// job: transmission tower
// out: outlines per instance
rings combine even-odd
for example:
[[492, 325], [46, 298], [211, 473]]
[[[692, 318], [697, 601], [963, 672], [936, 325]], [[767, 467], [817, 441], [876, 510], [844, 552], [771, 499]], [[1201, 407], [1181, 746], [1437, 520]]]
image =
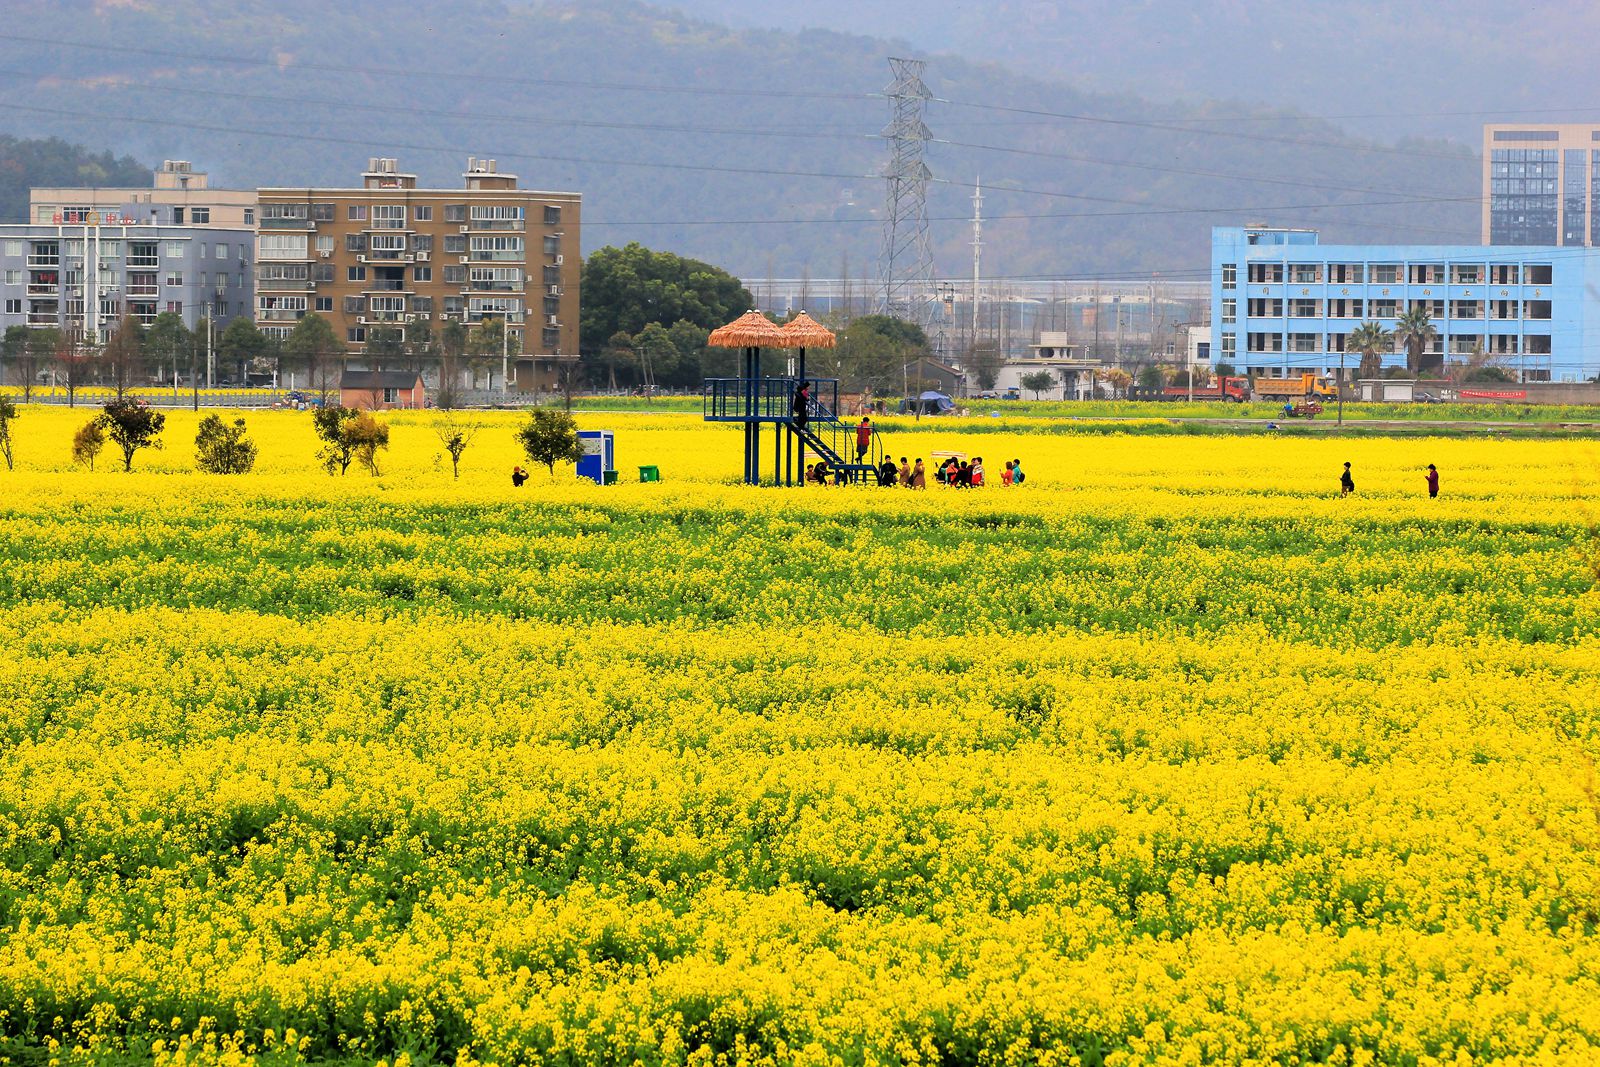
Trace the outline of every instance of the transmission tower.
[[928, 329], [933, 323], [933, 267], [925, 191], [932, 175], [924, 160], [924, 147], [932, 137], [923, 119], [925, 104], [932, 96], [922, 80], [925, 61], [890, 57], [889, 62], [894, 79], [886, 92], [892, 106], [892, 121], [883, 133], [891, 147], [891, 159], [884, 172], [887, 182], [887, 201], [879, 269], [881, 290], [879, 308], [882, 313], [906, 319]]

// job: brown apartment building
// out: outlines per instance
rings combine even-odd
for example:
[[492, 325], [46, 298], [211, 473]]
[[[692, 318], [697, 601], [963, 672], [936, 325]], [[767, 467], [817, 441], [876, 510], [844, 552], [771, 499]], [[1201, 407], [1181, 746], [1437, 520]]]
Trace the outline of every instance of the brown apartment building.
[[258, 190], [256, 319], [263, 331], [285, 337], [307, 312], [324, 315], [355, 357], [363, 351], [369, 329], [390, 326], [404, 331], [427, 319], [436, 335], [451, 320], [471, 325], [504, 317], [522, 355], [514, 360], [512, 388], [523, 393], [552, 389], [558, 368], [578, 358], [580, 194], [519, 189], [516, 176], [498, 171], [495, 160], [469, 159], [464, 189], [418, 189], [415, 175], [399, 172], [394, 159], [372, 159], [361, 187], [308, 189], [266, 188]]

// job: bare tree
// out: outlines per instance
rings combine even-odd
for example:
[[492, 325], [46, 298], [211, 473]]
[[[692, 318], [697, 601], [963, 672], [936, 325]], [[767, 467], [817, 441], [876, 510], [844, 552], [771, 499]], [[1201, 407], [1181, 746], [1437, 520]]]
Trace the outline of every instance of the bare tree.
[[454, 415], [447, 412], [439, 417], [435, 424], [435, 432], [452, 461], [453, 478], [459, 479], [459, 461], [479, 430], [479, 426], [475, 423], [458, 421]]
[[143, 332], [141, 324], [129, 313], [125, 312], [120, 318], [106, 342], [101, 354], [101, 362], [108, 371], [119, 402], [125, 399], [128, 390], [138, 378], [143, 362]]

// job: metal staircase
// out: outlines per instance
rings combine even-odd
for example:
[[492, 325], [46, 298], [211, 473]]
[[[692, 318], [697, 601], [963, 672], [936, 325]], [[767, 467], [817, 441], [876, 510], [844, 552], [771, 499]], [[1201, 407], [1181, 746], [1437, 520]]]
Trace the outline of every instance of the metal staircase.
[[[773, 424], [776, 436], [773, 452], [772, 480], [774, 484], [802, 484], [804, 468], [810, 454], [824, 462], [829, 472], [842, 474], [846, 483], [875, 485], [885, 452], [879, 431], [874, 427], [868, 451], [857, 460], [856, 426], [838, 418], [838, 379], [783, 377], [706, 378], [703, 397], [703, 416], [707, 421], [744, 423], [746, 431], [746, 482], [757, 485], [762, 479], [759, 435], [762, 424]], [[803, 426], [793, 413], [793, 398], [802, 380], [811, 385], [811, 402]]]

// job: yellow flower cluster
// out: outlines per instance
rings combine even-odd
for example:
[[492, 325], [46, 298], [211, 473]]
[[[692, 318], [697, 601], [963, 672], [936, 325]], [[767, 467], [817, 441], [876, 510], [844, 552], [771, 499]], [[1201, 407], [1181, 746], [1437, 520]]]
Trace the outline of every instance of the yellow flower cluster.
[[[582, 415], [583, 425], [618, 430], [619, 463], [661, 465], [666, 482], [597, 487], [563, 472], [512, 488], [514, 416], [487, 414], [454, 482], [428, 413], [395, 414], [384, 477], [322, 475], [307, 414], [246, 415], [262, 456], [251, 476], [202, 476], [192, 466], [193, 413], [173, 413], [165, 451], [142, 455], [134, 473], [71, 469], [66, 444], [82, 413], [28, 408], [17, 425], [19, 466], [0, 486], [0, 1056], [175, 1064], [420, 1063], [812, 1064], [1591, 1063], [1600, 1057], [1600, 531], [1600, 452], [1584, 441], [1362, 440], [920, 432], [887, 442], [1024, 460], [1030, 482], [1020, 490], [751, 489], [736, 485], [738, 436], [682, 416]], [[1360, 492], [1339, 500], [1336, 475], [1352, 461]], [[1427, 499], [1420, 468], [1444, 471], [1444, 494]]]

